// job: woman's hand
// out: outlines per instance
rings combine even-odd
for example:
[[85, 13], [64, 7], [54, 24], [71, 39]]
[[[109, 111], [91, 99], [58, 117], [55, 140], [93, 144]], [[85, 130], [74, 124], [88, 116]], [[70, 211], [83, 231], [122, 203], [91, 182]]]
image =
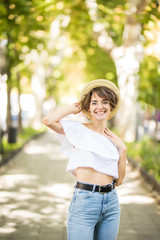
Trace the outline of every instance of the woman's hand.
[[50, 128], [56, 132], [61, 134], [65, 134], [61, 122], [60, 124], [60, 120], [67, 116], [71, 114], [77, 114], [81, 111], [81, 107], [80, 103], [75, 103], [69, 106], [68, 105], [63, 107], [61, 107], [57, 109], [53, 112], [44, 117], [43, 120], [42, 120], [45, 125]]
[[75, 103], [74, 102], [71, 106], [73, 115], [74, 114], [77, 114], [81, 112], [81, 106], [79, 102]]
[[116, 179], [116, 186], [117, 186], [121, 185], [125, 176], [126, 170], [126, 162], [127, 148], [120, 138], [115, 134], [112, 132], [107, 128], [105, 128], [104, 132], [109, 139], [116, 145], [119, 150], [119, 154], [118, 169], [118, 179]]
[[105, 128], [104, 132], [109, 139], [116, 145], [119, 150], [119, 154], [118, 169], [118, 179], [116, 181], [116, 186], [117, 186], [121, 185], [125, 176], [126, 170], [126, 162], [127, 152], [127, 148], [121, 139], [115, 134], [107, 128]]
[[128, 150], [127, 149], [127, 148], [121, 139], [115, 134], [107, 128], [105, 128], [104, 132], [109, 139], [117, 146], [120, 152], [120, 153]]

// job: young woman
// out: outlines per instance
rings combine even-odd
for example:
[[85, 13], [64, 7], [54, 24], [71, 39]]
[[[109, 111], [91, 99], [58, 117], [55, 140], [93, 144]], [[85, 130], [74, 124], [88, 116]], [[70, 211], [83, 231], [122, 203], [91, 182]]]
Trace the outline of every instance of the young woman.
[[[119, 90], [112, 82], [103, 79], [99, 79], [90, 82], [85, 86], [81, 93], [80, 102], [61, 109], [47, 116], [43, 119], [43, 123], [56, 132], [57, 132], [60, 137], [62, 145], [69, 158], [67, 170], [76, 177], [76, 184], [71, 203], [70, 204], [67, 225], [67, 230], [68, 240], [94, 240], [115, 240], [117, 236], [118, 232], [120, 217], [120, 208], [116, 190], [116, 186], [122, 184], [125, 175], [126, 167], [126, 147], [119, 137], [112, 132], [107, 127], [107, 121], [115, 115], [119, 108], [120, 102]], [[64, 121], [61, 119], [70, 114], [78, 114], [81, 110], [90, 119], [89, 123], [84, 124], [77, 121]]]

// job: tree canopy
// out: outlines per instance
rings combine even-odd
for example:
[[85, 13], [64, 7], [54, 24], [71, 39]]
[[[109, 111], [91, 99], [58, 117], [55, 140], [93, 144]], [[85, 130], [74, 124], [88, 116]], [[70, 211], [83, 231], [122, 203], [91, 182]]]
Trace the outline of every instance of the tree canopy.
[[[156, 45], [156, 41], [158, 41], [160, 5], [157, 0], [149, 1], [142, 0], [138, 1], [123, 0], [121, 1], [112, 0], [114, 1], [97, 0], [83, 1], [78, 0], [72, 1], [65, 0], [61, 1], [55, 0], [54, 1], [48, 0], [43, 1], [33, 0], [3, 0], [0, 4], [0, 22], [1, 26], [0, 33], [0, 43], [5, 42], [5, 46], [4, 50], [6, 55], [6, 72], [8, 76], [7, 84], [9, 90], [14, 86], [20, 86], [22, 91], [31, 91], [30, 84], [30, 80], [35, 70], [35, 64], [34, 60], [26, 61], [28, 55], [34, 50], [41, 56], [44, 51], [46, 56], [44, 61], [45, 77], [47, 93], [46, 97], [54, 96], [58, 102], [60, 97], [68, 92], [71, 94], [72, 90], [82, 83], [98, 78], [106, 78], [118, 84], [120, 78], [119, 74], [118, 63], [123, 69], [122, 59], [125, 55], [127, 51], [137, 51], [134, 57], [137, 57], [137, 69], [131, 74], [136, 80], [135, 75], [139, 74], [138, 87], [139, 96], [138, 100], [144, 103], [150, 104], [156, 108], [159, 108], [159, 56], [158, 51], [152, 51]], [[132, 67], [132, 63], [127, 62], [128, 66]], [[19, 81], [18, 76], [21, 80], [24, 75], [23, 81]], [[114, 56], [119, 56], [118, 61]], [[129, 81], [126, 76], [126, 82]], [[133, 84], [136, 85], [137, 81]]]

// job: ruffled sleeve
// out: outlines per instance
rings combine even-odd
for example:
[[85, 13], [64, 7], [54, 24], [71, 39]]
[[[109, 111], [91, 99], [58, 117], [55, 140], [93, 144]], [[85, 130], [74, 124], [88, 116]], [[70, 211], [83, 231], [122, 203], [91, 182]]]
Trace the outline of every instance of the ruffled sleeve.
[[100, 134], [89, 129], [85, 126], [79, 122], [75, 121], [62, 121], [61, 119], [60, 123], [61, 122], [65, 135], [59, 134], [59, 138], [61, 142], [62, 149], [69, 158], [71, 151], [73, 147], [77, 148], [81, 150], [88, 151], [92, 152], [109, 159], [116, 160], [118, 161], [119, 157], [119, 155], [117, 147], [106, 137]]

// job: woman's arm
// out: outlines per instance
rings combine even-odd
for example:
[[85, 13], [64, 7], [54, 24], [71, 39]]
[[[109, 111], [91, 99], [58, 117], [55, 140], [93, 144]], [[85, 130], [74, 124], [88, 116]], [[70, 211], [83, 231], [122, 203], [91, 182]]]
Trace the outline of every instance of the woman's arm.
[[125, 176], [126, 172], [126, 164], [127, 152], [127, 148], [123, 148], [125, 149], [120, 150], [120, 155], [118, 165], [118, 171], [119, 177], [120, 178], [116, 179], [116, 184], [117, 186], [121, 185]]
[[64, 134], [64, 132], [62, 126], [60, 122], [60, 120], [66, 116], [70, 115], [71, 114], [76, 114], [80, 112], [81, 110], [80, 103], [75, 103], [69, 106], [63, 107], [59, 109], [58, 109], [44, 117], [42, 121], [45, 125], [53, 130], [58, 133], [63, 134]]
[[119, 156], [120, 154], [118, 165], [118, 171], [119, 177], [120, 178], [116, 179], [116, 184], [117, 186], [121, 185], [125, 176], [126, 170], [126, 164], [127, 152], [127, 148], [120, 138], [115, 134], [112, 132], [107, 128], [105, 129], [105, 133], [110, 140], [118, 147], [119, 151]]

